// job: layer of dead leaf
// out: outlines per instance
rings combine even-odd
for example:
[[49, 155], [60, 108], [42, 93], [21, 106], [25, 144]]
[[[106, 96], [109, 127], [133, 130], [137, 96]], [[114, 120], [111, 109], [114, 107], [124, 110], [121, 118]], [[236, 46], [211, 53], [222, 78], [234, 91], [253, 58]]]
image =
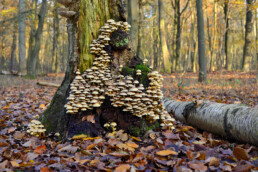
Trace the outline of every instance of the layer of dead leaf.
[[6, 87], [0, 87], [0, 171], [13, 171], [17, 170], [38, 171], [118, 171], [135, 171], [139, 170], [154, 171], [170, 171], [174, 170], [179, 171], [237, 171], [243, 171], [258, 170], [258, 150], [255, 146], [239, 144], [225, 140], [206, 132], [198, 132], [195, 128], [176, 122], [176, 128], [174, 132], [170, 131], [152, 131], [142, 138], [133, 137], [121, 131], [114, 133], [107, 133], [106, 135], [94, 138], [88, 138], [84, 135], [78, 136], [71, 140], [63, 142], [53, 135], [42, 138], [32, 137], [25, 132], [27, 126], [30, 121], [42, 113], [47, 108], [56, 89], [40, 87], [35, 85], [14, 85]]

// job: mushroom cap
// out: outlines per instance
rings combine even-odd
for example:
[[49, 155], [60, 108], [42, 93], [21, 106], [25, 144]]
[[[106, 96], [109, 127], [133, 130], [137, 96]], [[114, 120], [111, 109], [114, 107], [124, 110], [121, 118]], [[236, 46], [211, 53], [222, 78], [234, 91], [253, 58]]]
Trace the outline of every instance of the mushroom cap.
[[169, 126], [173, 126], [173, 124], [171, 123], [166, 124]]
[[135, 92], [139, 90], [135, 87], [132, 88], [128, 91], [131, 92]]
[[132, 99], [133, 98], [127, 97], [123, 100], [128, 101], [134, 100]]
[[34, 123], [37, 125], [41, 124], [41, 122], [37, 120], [36, 119]]
[[110, 125], [111, 124], [105, 123], [104, 126], [106, 128], [108, 128]]
[[95, 103], [94, 102], [93, 107], [100, 107], [101, 106], [99, 102]]
[[130, 91], [131, 92], [129, 92], [126, 94], [130, 96], [135, 95], [135, 93]]
[[124, 92], [121, 92], [120, 95], [121, 96], [125, 96], [128, 95]]
[[155, 115], [153, 119], [155, 120], [159, 119], [159, 115]]
[[105, 98], [106, 97], [102, 95], [98, 97], [100, 98], [98, 99], [104, 100]]
[[117, 126], [118, 125], [114, 122], [113, 122], [109, 125], [113, 127]]
[[108, 19], [110, 20], [107, 20], [107, 24], [108, 23], [116, 22], [112, 19]]

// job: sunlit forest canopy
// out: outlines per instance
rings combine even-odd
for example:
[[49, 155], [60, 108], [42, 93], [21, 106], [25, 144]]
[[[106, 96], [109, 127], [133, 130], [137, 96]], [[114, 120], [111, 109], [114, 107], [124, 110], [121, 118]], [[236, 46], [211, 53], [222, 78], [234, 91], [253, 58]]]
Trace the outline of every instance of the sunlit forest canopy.
[[[143, 59], [148, 59], [148, 64], [159, 71], [168, 73], [173, 72], [194, 71], [198, 71], [198, 51], [196, 1], [192, 0], [129, 0], [126, 2], [127, 12], [127, 18], [132, 27], [130, 34], [136, 54]], [[205, 52], [207, 64], [207, 70], [214, 71], [223, 69], [234, 70], [241, 70], [243, 65], [243, 58], [245, 39], [246, 12], [249, 5], [244, 0], [203, 0], [203, 9], [205, 33]], [[19, 10], [19, 4], [18, 0], [2, 0], [0, 4], [0, 34], [1, 70], [10, 70], [17, 72], [27, 73], [19, 70], [19, 60], [25, 57], [19, 57], [19, 31], [18, 22], [22, 15], [25, 19], [25, 51], [23, 54], [28, 61], [34, 43], [33, 36], [37, 30], [39, 19], [38, 15], [40, 11], [43, 1], [39, 0], [24, 0], [24, 8]], [[66, 29], [66, 19], [58, 15], [58, 9], [62, 6], [54, 0], [48, 0], [46, 3], [46, 12], [44, 20], [39, 53], [36, 62], [36, 74], [42, 74], [56, 72], [64, 72], [66, 67], [68, 48], [68, 41]], [[248, 53], [250, 54], [246, 61], [248, 70], [255, 70], [257, 62], [258, 28], [257, 2], [249, 6], [253, 13], [251, 37], [252, 39]], [[26, 67], [28, 71], [30, 63], [27, 62]]]

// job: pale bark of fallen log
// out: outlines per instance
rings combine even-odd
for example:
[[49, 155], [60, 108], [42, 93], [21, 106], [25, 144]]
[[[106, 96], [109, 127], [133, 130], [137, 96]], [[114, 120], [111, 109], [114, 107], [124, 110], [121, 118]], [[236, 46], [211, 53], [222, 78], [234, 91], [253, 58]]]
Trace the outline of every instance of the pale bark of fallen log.
[[37, 85], [44, 86], [56, 87], [57, 88], [61, 85], [59, 84], [51, 83], [39, 81], [38, 80]]
[[234, 104], [228, 104], [216, 103], [207, 101], [203, 103], [197, 108], [195, 103], [191, 102], [181, 102], [169, 99], [164, 99], [163, 102], [167, 111], [174, 114], [176, 119], [180, 121], [198, 128], [204, 130], [217, 134], [221, 135], [230, 139], [234, 139], [243, 142], [252, 144], [258, 146], [258, 109], [240, 105]]

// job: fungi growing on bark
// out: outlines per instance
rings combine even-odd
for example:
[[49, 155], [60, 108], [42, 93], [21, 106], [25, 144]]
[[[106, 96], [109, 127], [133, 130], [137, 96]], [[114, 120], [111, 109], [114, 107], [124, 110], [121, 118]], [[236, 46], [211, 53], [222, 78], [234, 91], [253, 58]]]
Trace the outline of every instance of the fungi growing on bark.
[[[124, 33], [128, 32], [131, 26], [126, 22], [119, 21], [118, 23], [111, 19], [100, 29], [100, 34], [96, 40], [93, 40], [90, 46], [91, 53], [96, 55], [95, 56], [92, 67], [88, 69], [82, 74], [78, 71], [76, 72], [76, 76], [71, 84], [69, 97], [67, 98], [68, 102], [65, 106], [67, 114], [76, 114], [81, 111], [93, 110], [102, 106], [106, 98], [110, 100], [111, 106], [117, 108], [121, 108], [123, 112], [127, 112], [140, 118], [145, 117], [147, 120], [152, 121], [160, 120], [161, 125], [163, 128], [167, 127], [173, 129], [173, 123], [174, 119], [167, 113], [161, 101], [163, 97], [161, 90], [163, 77], [156, 71], [149, 72], [146, 79], [150, 80], [148, 87], [144, 88], [143, 84], [138, 81], [137, 77], [141, 77], [142, 73], [140, 69], [136, 70], [136, 79], [131, 76], [126, 76], [122, 75], [123, 66], [121, 63], [118, 69], [121, 72], [118, 75], [111, 71], [111, 57], [104, 47], [109, 46], [110, 37], [113, 37], [112, 41], [117, 40], [118, 36], [124, 38], [119, 40], [125, 41], [119, 43], [115, 42], [111, 42], [111, 46], [121, 50], [123, 48], [127, 46], [126, 39], [128, 40]], [[113, 122], [104, 124], [104, 128], [112, 127], [113, 130], [116, 129], [117, 124]], [[143, 64], [146, 68], [147, 59], [144, 59]], [[116, 35], [112, 34], [116, 31]]]

